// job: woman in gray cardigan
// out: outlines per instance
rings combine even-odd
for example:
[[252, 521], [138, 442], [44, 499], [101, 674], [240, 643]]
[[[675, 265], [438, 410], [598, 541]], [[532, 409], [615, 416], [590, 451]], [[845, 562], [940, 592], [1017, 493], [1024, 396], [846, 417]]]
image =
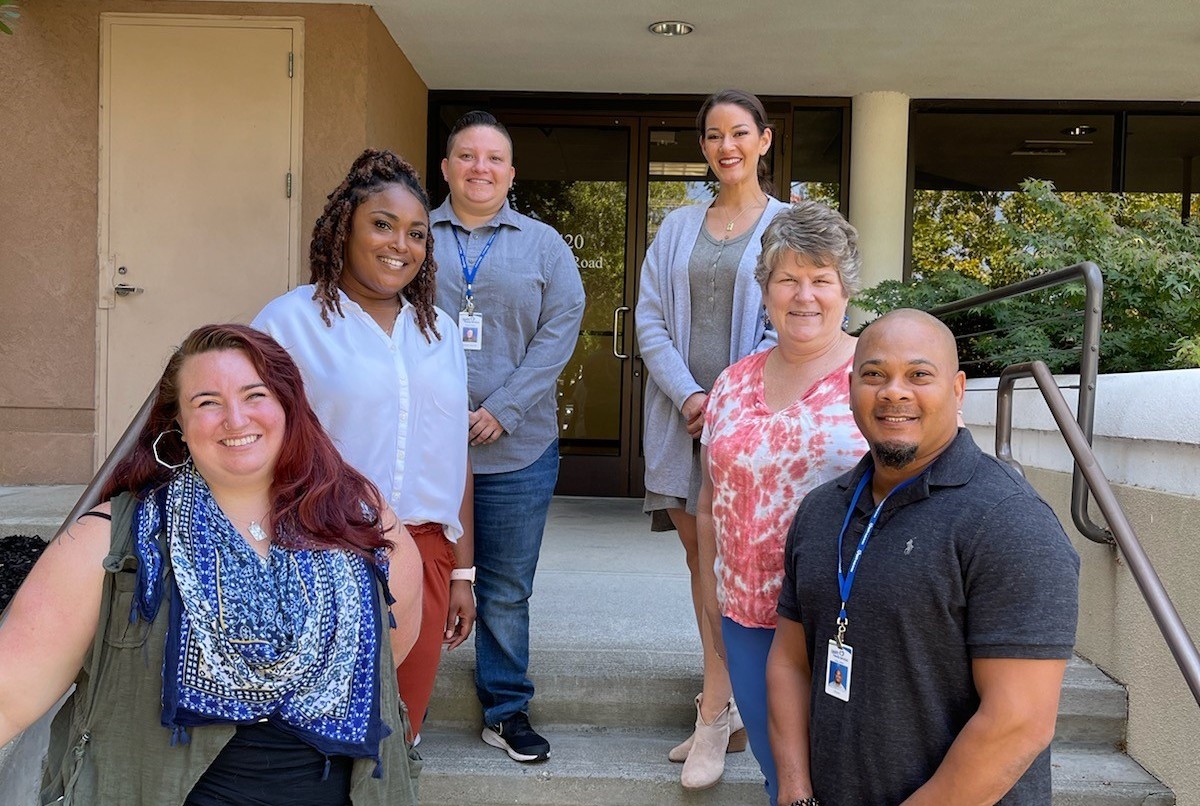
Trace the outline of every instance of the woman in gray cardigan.
[[708, 390], [725, 367], [774, 340], [763, 311], [761, 291], [753, 276], [762, 233], [771, 219], [788, 205], [771, 197], [766, 165], [760, 160], [771, 148], [772, 135], [762, 103], [750, 93], [730, 89], [707, 98], [696, 119], [701, 149], [720, 186], [712, 204], [687, 206], [667, 215], [648, 251], [642, 269], [636, 319], [641, 356], [648, 371], [644, 415], [646, 508], [655, 531], [677, 530], [685, 549], [692, 582], [692, 596], [704, 651], [705, 690], [726, 692], [711, 702], [696, 698], [696, 732], [668, 754], [672, 761], [684, 761], [680, 780], [686, 789], [706, 789], [719, 781], [723, 768], [713, 757], [745, 748], [745, 733], [733, 704], [728, 675], [702, 613], [695, 512], [700, 483], [698, 442]]

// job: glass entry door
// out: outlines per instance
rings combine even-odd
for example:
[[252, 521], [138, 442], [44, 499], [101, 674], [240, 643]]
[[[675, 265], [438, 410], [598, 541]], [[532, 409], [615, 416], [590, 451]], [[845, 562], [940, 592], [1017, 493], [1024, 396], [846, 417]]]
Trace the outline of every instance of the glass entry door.
[[636, 194], [632, 192], [636, 151], [636, 121], [611, 118], [541, 116], [527, 122], [516, 116], [506, 116], [506, 125], [513, 139], [517, 172], [509, 200], [517, 211], [549, 224], [560, 233], [577, 258], [587, 300], [576, 349], [558, 380], [557, 393], [562, 461], [558, 494], [617, 495], [637, 494], [631, 489], [634, 413], [640, 409], [640, 394], [634, 394], [631, 357], [633, 349], [633, 218]]

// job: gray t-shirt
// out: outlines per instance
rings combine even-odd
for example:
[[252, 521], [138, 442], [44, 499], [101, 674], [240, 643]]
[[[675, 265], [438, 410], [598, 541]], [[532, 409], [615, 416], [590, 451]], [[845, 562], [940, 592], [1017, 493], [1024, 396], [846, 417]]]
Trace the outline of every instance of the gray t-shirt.
[[[869, 453], [854, 471], [816, 489], [803, 500], [789, 534], [785, 554], [785, 578], [778, 605], [778, 615], [804, 625], [809, 656], [814, 667], [810, 725], [811, 765], [814, 793], [824, 806], [895, 806], [933, 775], [956, 736], [979, 707], [970, 664], [977, 658], [1069, 659], [1077, 624], [1079, 559], [1052, 510], [1015, 471], [981, 452], [963, 428], [953, 443], [917, 480], [888, 499], [862, 557], [848, 603], [846, 641], [854, 650], [848, 703], [825, 693], [827, 647], [835, 632], [839, 611], [837, 538], [856, 485], [872, 461]], [[1000, 803], [1006, 806], [1051, 804], [1050, 749], [1042, 753]], [[860, 500], [843, 541], [843, 568], [848, 568], [874, 506], [868, 489]]]
[[692, 328], [689, 335], [688, 360], [689, 369], [696, 383], [706, 391], [711, 390], [716, 379], [729, 365], [733, 309], [734, 285], [739, 265], [754, 232], [754, 226], [738, 237], [720, 241], [709, 234], [706, 227], [702, 225], [690, 255], [688, 269]]

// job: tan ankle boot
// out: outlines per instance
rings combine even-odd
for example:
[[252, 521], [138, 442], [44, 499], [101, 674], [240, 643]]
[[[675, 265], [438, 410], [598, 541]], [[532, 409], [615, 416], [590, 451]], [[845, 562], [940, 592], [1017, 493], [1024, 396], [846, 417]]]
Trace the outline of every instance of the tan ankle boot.
[[[735, 701], [731, 699], [729, 704], [730, 716], [730, 735], [726, 753], [743, 752], [747, 746], [747, 734]], [[668, 757], [671, 762], [680, 763], [686, 761], [694, 740], [694, 733], [669, 751]], [[698, 709], [701, 696], [697, 694], [696, 703]]]
[[705, 723], [700, 710], [700, 701], [698, 697], [697, 702], [697, 717], [693, 738], [693, 743], [681, 772], [681, 785], [688, 790], [700, 790], [709, 788], [718, 783], [723, 773], [730, 736], [730, 716], [731, 708], [728, 704], [711, 723]]

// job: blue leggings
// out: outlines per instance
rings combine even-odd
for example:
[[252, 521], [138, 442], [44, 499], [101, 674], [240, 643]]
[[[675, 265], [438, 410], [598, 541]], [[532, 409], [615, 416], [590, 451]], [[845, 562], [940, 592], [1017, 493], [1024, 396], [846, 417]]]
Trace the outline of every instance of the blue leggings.
[[735, 699], [746, 728], [751, 748], [765, 779], [765, 785], [771, 806], [776, 806], [778, 798], [778, 779], [768, 733], [767, 698], [765, 673], [768, 653], [775, 633], [774, 628], [753, 628], [743, 626], [728, 618], [722, 617], [722, 633], [726, 650], [726, 661]]

